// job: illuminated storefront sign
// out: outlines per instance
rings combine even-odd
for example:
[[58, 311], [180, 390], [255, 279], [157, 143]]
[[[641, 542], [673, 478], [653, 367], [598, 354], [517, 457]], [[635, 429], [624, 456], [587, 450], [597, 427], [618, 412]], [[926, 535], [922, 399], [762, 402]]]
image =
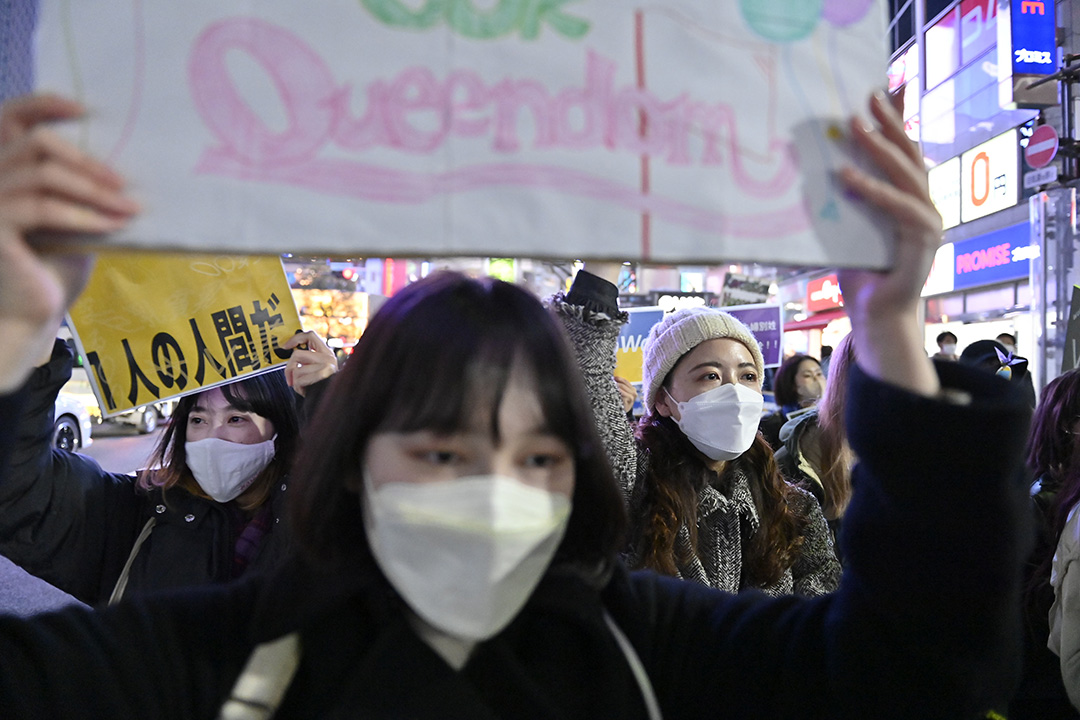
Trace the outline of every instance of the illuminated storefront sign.
[[961, 0], [960, 11], [961, 65], [967, 64], [995, 45], [996, 35], [997, 0]]
[[928, 176], [930, 196], [936, 208], [941, 215], [944, 230], [960, 224], [961, 210], [961, 182], [960, 157], [954, 157], [929, 170]]
[[997, 22], [999, 105], [1005, 109], [1050, 107], [1057, 104], [1057, 82], [1045, 83], [1035, 88], [1029, 88], [1033, 81], [1054, 73], [1057, 69], [1055, 0], [1000, 0]]
[[955, 73], [960, 64], [960, 40], [958, 11], [954, 9], [942, 17], [925, 32], [925, 66], [926, 88], [931, 89]]
[[954, 289], [958, 290], [971, 287], [1025, 278], [1029, 276], [1030, 260], [1038, 255], [1039, 247], [1030, 245], [1030, 223], [1024, 222], [968, 240], [955, 243], [953, 249]]
[[824, 277], [809, 281], [807, 285], [807, 296], [806, 311], [811, 312], [818, 312], [843, 306], [843, 299], [837, 275], [831, 274]]
[[1013, 73], [1044, 75], [1052, 74], [1056, 68], [1055, 54], [1056, 44], [1055, 4], [1053, 0], [1014, 0], [1011, 4], [1010, 12], [1012, 47], [1012, 63]]
[[938, 248], [935, 258], [921, 293], [923, 297], [951, 292], [954, 288], [953, 243], [947, 243]]
[[961, 181], [960, 198], [961, 222], [967, 222], [1015, 205], [1019, 196], [1019, 153], [1016, 129], [1012, 129], [964, 153], [960, 158]]

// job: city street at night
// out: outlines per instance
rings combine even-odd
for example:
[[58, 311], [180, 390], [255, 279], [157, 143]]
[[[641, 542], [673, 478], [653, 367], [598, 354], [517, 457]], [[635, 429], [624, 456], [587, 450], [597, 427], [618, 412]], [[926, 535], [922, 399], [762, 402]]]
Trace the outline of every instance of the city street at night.
[[93, 444], [82, 452], [96, 459], [103, 469], [111, 472], [128, 473], [136, 471], [146, 466], [148, 459], [165, 428], [165, 424], [160, 425], [152, 433], [140, 434], [132, 425], [110, 424], [95, 425], [93, 432]]

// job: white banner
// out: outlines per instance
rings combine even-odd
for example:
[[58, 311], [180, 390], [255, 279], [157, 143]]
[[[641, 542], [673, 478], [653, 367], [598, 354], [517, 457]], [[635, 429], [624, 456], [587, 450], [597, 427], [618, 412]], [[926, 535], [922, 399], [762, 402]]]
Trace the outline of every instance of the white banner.
[[382, 0], [129, 2], [118, 0], [42, 0], [36, 50], [38, 87], [76, 97], [92, 109], [76, 135], [88, 149], [114, 163], [128, 177], [147, 212], [115, 241], [127, 245], [214, 251], [590, 258], [676, 262], [756, 261], [811, 265], [882, 265], [888, 260], [887, 230], [840, 192], [829, 174], [844, 158], [843, 120], [864, 110], [870, 91], [884, 85], [887, 58], [884, 0], [669, 0], [647, 6], [619, 0]]

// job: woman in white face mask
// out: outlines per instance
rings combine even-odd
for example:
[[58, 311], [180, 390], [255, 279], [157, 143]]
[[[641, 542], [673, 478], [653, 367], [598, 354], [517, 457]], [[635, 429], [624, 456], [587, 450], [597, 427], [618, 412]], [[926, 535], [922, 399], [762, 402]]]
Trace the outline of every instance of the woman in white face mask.
[[[925, 354], [916, 310], [942, 232], [918, 148], [905, 137], [902, 115], [882, 97], [870, 104], [880, 130], [852, 120], [852, 140], [888, 180], [849, 167], [840, 173], [847, 189], [897, 219], [895, 265], [888, 271], [842, 270], [841, 279], [860, 353], [849, 382], [849, 439], [859, 459], [844, 535], [850, 563], [836, 593], [815, 599], [729, 594], [647, 572], [628, 574], [619, 560], [626, 515], [572, 353], [557, 323], [526, 290], [499, 282], [440, 275], [406, 287], [379, 310], [307, 428], [289, 515], [299, 551], [273, 574], [258, 573], [235, 584], [134, 598], [97, 613], [75, 608], [27, 620], [0, 615], [0, 717], [9, 720], [97, 717], [203, 719], [212, 717], [491, 719], [902, 718], [983, 718], [1004, 709], [1018, 665], [1019, 583], [1030, 519], [1024, 483], [1017, 476], [1026, 437], [1027, 407], [1011, 385], [955, 363], [937, 373]], [[36, 213], [18, 213], [22, 200], [0, 194], [0, 332], [39, 331], [21, 296], [4, 290], [27, 276], [70, 293], [70, 284], [19, 233], [40, 226], [88, 232], [123, 194], [112, 184], [79, 201], [79, 212], [60, 213], [83, 183], [63, 183]], [[753, 406], [755, 359], [728, 345], [706, 360], [745, 374], [728, 383], [683, 376], [679, 367], [662, 393], [660, 376], [649, 398], [672, 396], [665, 409], [686, 428], [686, 461], [709, 467], [747, 442], [741, 432], [702, 433], [694, 418], [694, 382], [711, 382], [742, 427], [743, 405]], [[20, 348], [0, 346], [0, 420], [26, 400]], [[46, 187], [69, 174], [96, 186], [78, 170], [87, 160], [40, 175]], [[16, 429], [0, 421], [0, 461]], [[50, 145], [29, 146], [26, 158], [51, 158]], [[626, 424], [619, 394], [612, 392], [613, 417]], [[612, 383], [611, 366], [595, 370]]]
[[[80, 111], [78, 105], [54, 95], [13, 100], [0, 115], [0, 229], [6, 230], [7, 253], [0, 252], [0, 267], [9, 274], [0, 285], [0, 300], [13, 302], [0, 324], [0, 343], [14, 359], [1, 362], [8, 371], [22, 368], [18, 390], [26, 402], [4, 418], [15, 431], [0, 452], [0, 554], [85, 603], [98, 606], [125, 596], [169, 588], [221, 582], [276, 565], [284, 555], [288, 540], [281, 519], [286, 495], [288, 470], [297, 446], [296, 394], [337, 370], [335, 354], [313, 333], [297, 333], [282, 344], [293, 351], [285, 369], [239, 380], [181, 398], [145, 470], [136, 475], [108, 472], [89, 456], [52, 449], [54, 401], [70, 375], [75, 357], [66, 342], [55, 339], [66, 305], [93, 265], [82, 255], [64, 252], [51, 253], [46, 272], [25, 266], [32, 253], [15, 251], [24, 234], [39, 230], [91, 233], [119, 228], [139, 207], [121, 193], [122, 181], [111, 171], [48, 130], [48, 121], [69, 118]], [[58, 214], [44, 217], [33, 208], [51, 207]], [[89, 195], [71, 192], [71, 187], [82, 187]], [[65, 294], [57, 286], [72, 285]]]
[[757, 432], [764, 404], [761, 392], [764, 363], [758, 343], [745, 325], [728, 313], [703, 306], [678, 310], [656, 324], [644, 345], [643, 377], [645, 413], [633, 436], [625, 421], [612, 415], [614, 389], [601, 370], [612, 363], [618, 331], [626, 316], [619, 311], [613, 277], [619, 266], [586, 265], [567, 294], [552, 302], [574, 342], [593, 401], [599, 428], [630, 504], [630, 563], [732, 592], [752, 587], [774, 594], [822, 595], [835, 589], [841, 573], [828, 527], [814, 496], [786, 482], [779, 473], [769, 446]]
[[306, 343], [310, 349], [296, 349], [287, 369], [254, 376], [181, 398], [144, 471], [130, 475], [108, 472], [90, 457], [51, 449], [53, 400], [70, 375], [74, 357], [65, 342], [57, 340], [23, 387], [30, 399], [17, 420], [19, 431], [4, 481], [0, 486], [0, 554], [87, 604], [98, 605], [115, 601], [126, 594], [227, 581], [253, 570], [274, 567], [284, 555], [288, 540], [280, 523], [286, 495], [288, 470], [297, 446], [299, 428], [294, 387], [301, 389], [336, 370], [334, 354], [311, 332], [289, 338], [287, 348]]
[[790, 420], [796, 418], [814, 408], [822, 396], [825, 388], [825, 378], [820, 362], [814, 357], [803, 354], [795, 354], [785, 359], [774, 375], [772, 385], [775, 401], [779, 407], [776, 411], [764, 417], [758, 426], [763, 436], [775, 452], [782, 446], [780, 439], [780, 429]]

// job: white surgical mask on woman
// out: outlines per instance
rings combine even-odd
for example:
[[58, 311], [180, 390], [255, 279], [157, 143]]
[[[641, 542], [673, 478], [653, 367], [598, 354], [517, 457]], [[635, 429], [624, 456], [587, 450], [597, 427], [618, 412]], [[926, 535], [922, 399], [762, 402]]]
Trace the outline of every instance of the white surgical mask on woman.
[[763, 395], [739, 383], [729, 383], [715, 387], [684, 402], [679, 402], [668, 394], [678, 407], [680, 417], [676, 421], [681, 430], [698, 450], [714, 461], [725, 461], [735, 459], [750, 448], [757, 433], [763, 409]]
[[209, 438], [185, 443], [185, 460], [195, 479], [204, 492], [216, 501], [223, 503], [233, 500], [245, 491], [274, 458], [276, 435], [267, 441], [251, 444], [232, 442], [218, 438]]
[[570, 516], [570, 499], [564, 494], [530, 486], [510, 477], [493, 475], [427, 482], [391, 482], [375, 487], [365, 470], [365, 531], [373, 554], [385, 576], [411, 609], [423, 620], [436, 629], [456, 637], [480, 642], [495, 635], [517, 615], [548, 567], [563, 536]]

